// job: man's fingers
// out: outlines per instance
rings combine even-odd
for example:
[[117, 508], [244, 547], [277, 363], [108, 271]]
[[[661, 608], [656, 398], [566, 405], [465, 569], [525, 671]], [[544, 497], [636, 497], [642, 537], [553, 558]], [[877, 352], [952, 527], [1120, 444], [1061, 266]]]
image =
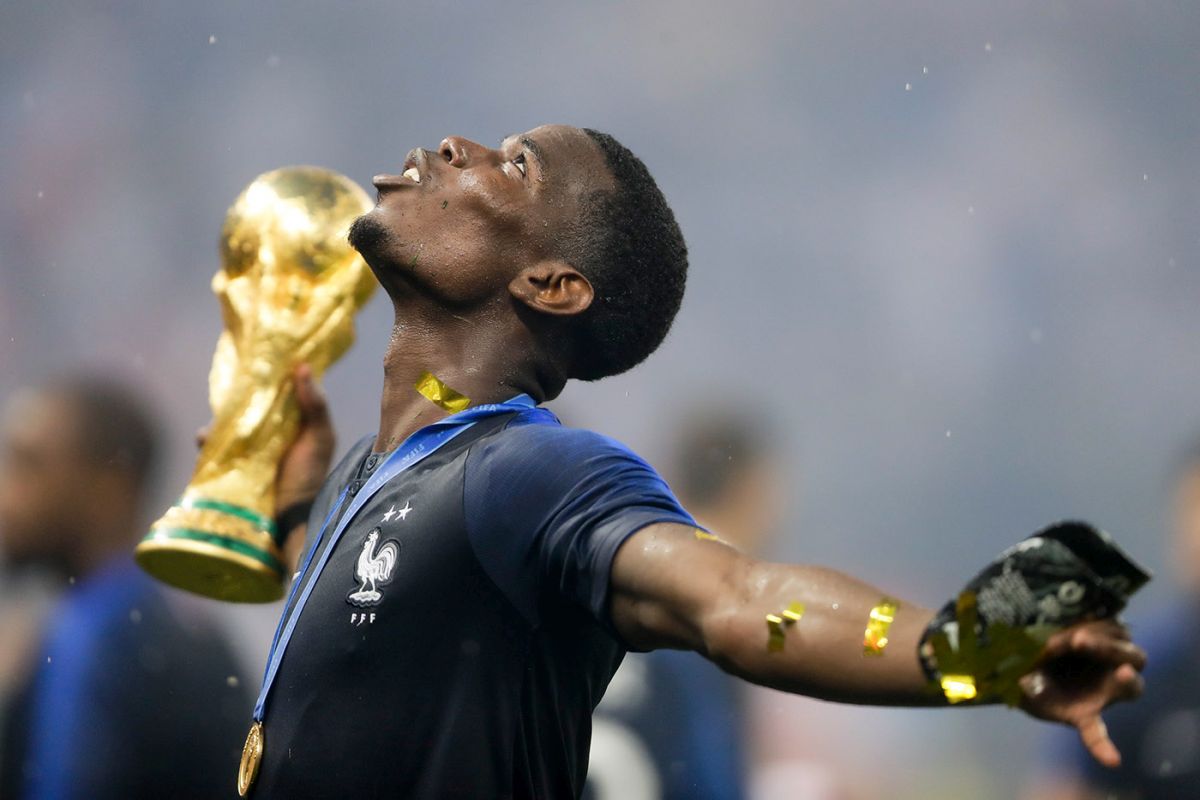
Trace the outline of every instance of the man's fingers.
[[1110, 618], [1109, 620], [1103, 620], [1103, 627], [1107, 630], [1111, 631], [1111, 635], [1115, 638], [1126, 641], [1132, 641], [1132, 636], [1130, 630], [1126, 625]]
[[1093, 620], [1077, 623], [1059, 632], [1051, 637], [1047, 647], [1060, 646], [1066, 652], [1073, 637], [1097, 637], [1129, 642], [1131, 638], [1128, 628], [1122, 623], [1110, 618]]
[[1144, 690], [1144, 679], [1135, 667], [1130, 664], [1123, 664], [1116, 669], [1113, 678], [1116, 684], [1115, 699], [1128, 701], [1140, 697]]
[[1120, 754], [1108, 734], [1106, 726], [1100, 716], [1098, 714], [1085, 718], [1076, 724], [1082, 741], [1089, 753], [1100, 763], [1113, 769], [1121, 764]]
[[1127, 641], [1131, 639], [1130, 633], [1128, 627], [1124, 624], [1112, 618], [1098, 619], [1089, 621], [1078, 626], [1085, 629], [1114, 638]]
[[301, 364], [296, 367], [294, 374], [297, 401], [301, 412], [302, 421], [307, 425], [326, 422], [328, 418], [328, 407], [323, 393], [314, 380], [311, 368], [308, 364]]
[[1146, 666], [1146, 653], [1139, 647], [1126, 639], [1115, 638], [1102, 627], [1079, 626], [1052, 637], [1045, 649], [1044, 654], [1047, 659], [1059, 658], [1068, 655], [1080, 655], [1113, 665], [1128, 664], [1140, 671]]

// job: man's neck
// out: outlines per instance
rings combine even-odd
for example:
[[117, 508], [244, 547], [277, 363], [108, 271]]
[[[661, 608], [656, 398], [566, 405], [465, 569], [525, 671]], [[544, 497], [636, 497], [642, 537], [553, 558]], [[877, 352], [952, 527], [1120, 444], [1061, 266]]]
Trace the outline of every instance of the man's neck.
[[505, 401], [526, 392], [539, 401], [547, 395], [534, 370], [529, 368], [520, 346], [489, 320], [440, 313], [436, 321], [398, 308], [396, 321], [384, 361], [384, 383], [379, 431], [374, 448], [375, 452], [386, 452], [396, 447], [415, 431], [451, 414], [418, 392], [415, 386], [427, 371], [450, 388], [467, 397], [472, 405]]

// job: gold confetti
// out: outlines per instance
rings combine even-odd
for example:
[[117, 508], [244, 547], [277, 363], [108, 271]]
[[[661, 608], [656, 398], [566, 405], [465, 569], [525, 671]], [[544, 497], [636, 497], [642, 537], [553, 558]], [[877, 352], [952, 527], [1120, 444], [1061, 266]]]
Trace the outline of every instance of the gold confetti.
[[975, 593], [967, 591], [958, 596], [956, 603], [955, 643], [944, 630], [931, 637], [930, 641], [940, 676], [940, 689], [950, 704], [978, 700], [1000, 700], [1013, 707], [1023, 699], [1019, 679], [1035, 667], [1047, 640], [1057, 629], [1051, 626], [1039, 625], [1017, 628], [1001, 623], [989, 624], [986, 629], [986, 643], [981, 644], [977, 630], [978, 622], [977, 599]]
[[768, 629], [768, 652], [781, 652], [784, 647], [787, 627], [793, 625], [801, 619], [805, 610], [805, 604], [798, 602], [793, 602], [777, 614], [767, 614], [765, 618]]
[[467, 408], [470, 404], [469, 398], [452, 389], [431, 373], [426, 370], [415, 385], [417, 391], [432, 402], [447, 411], [457, 413]]
[[702, 541], [712, 541], [728, 545], [728, 542], [716, 535], [697, 528], [694, 531], [695, 539]]
[[977, 697], [977, 690], [975, 684], [974, 677], [969, 675], [944, 675], [941, 680], [941, 689], [950, 704], [973, 700]]
[[898, 601], [885, 597], [876, 606], [871, 609], [867, 626], [864, 632], [863, 647], [864, 655], [881, 656], [889, 642], [888, 635], [890, 627], [894, 620], [900, 605]]

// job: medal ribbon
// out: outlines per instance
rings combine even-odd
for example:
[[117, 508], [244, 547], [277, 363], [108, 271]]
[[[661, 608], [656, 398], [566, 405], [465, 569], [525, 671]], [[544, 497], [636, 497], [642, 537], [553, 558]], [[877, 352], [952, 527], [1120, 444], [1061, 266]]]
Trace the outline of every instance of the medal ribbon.
[[387, 459], [378, 471], [372, 475], [357, 494], [341, 518], [290, 614], [287, 610], [310, 567], [330, 522], [347, 497], [349, 487], [344, 488], [326, 518], [305, 559], [300, 571], [294, 579], [281, 619], [274, 636], [262, 685], [253, 714], [254, 721], [262, 722], [266, 701], [296, 624], [310, 595], [342, 534], [355, 515], [383, 486], [400, 473], [414, 466], [480, 420], [497, 415], [516, 412], [526, 417], [529, 423], [555, 424], [558, 420], [549, 411], [539, 408], [530, 396], [523, 394], [503, 403], [475, 406], [420, 429], [405, 440]]

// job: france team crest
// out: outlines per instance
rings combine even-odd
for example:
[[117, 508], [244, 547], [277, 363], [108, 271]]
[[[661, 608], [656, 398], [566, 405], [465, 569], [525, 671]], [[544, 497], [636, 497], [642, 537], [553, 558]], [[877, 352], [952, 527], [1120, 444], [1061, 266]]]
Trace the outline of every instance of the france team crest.
[[382, 600], [382, 594], [378, 588], [390, 582], [397, 562], [400, 546], [396, 540], [390, 540], [378, 545], [380, 530], [376, 528], [370, 532], [363, 544], [362, 550], [356, 562], [355, 574], [360, 583], [359, 588], [348, 595], [347, 602], [360, 608], [377, 605]]

